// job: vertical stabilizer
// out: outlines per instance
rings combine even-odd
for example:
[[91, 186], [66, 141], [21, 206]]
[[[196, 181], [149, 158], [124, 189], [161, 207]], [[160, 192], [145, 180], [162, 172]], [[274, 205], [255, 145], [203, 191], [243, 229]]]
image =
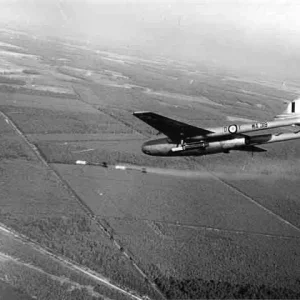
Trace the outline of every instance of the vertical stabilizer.
[[300, 118], [300, 98], [296, 98], [298, 99], [293, 100], [290, 102], [288, 104], [285, 110], [280, 114], [275, 117], [275, 119], [287, 119], [296, 118]]

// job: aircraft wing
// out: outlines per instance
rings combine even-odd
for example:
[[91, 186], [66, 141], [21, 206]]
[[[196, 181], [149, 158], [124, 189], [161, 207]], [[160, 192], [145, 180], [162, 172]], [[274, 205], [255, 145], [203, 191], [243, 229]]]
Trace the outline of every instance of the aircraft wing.
[[133, 115], [157, 130], [161, 132], [173, 140], [177, 141], [183, 138], [196, 136], [200, 135], [204, 136], [213, 132], [208, 130], [190, 125], [185, 123], [174, 120], [152, 112], [134, 112]]

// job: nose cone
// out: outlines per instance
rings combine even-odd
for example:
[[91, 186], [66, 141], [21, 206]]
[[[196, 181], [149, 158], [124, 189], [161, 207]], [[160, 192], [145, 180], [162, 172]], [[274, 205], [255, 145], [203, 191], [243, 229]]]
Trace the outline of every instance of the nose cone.
[[142, 150], [145, 154], [149, 155], [158, 156], [164, 156], [169, 155], [170, 152], [173, 145], [169, 143], [168, 142], [166, 138], [162, 138], [164, 139], [153, 140], [145, 142], [142, 146]]
[[152, 141], [147, 141], [149, 142], [145, 142], [142, 146], [142, 152], [148, 155], [152, 155], [153, 150], [154, 146]]

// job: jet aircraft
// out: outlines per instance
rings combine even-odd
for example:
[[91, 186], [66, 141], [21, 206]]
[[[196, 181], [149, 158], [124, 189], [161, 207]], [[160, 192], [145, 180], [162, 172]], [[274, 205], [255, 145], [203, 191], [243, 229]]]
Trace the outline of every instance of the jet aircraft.
[[258, 152], [262, 152], [267, 151], [257, 146], [259, 145], [290, 140], [296, 139], [300, 139], [300, 131], [286, 133], [270, 134], [271, 133], [250, 136], [245, 134], [279, 127], [300, 125], [300, 98], [290, 102], [282, 114], [276, 116], [273, 121], [258, 122], [240, 125], [234, 124], [224, 126], [216, 128], [209, 128], [205, 129], [171, 119], [153, 112], [145, 111], [134, 112], [133, 115], [146, 123], [165, 135], [166, 137], [145, 142], [142, 146], [142, 151], [146, 154], [156, 156], [198, 156], [217, 153], [227, 153], [231, 150]]

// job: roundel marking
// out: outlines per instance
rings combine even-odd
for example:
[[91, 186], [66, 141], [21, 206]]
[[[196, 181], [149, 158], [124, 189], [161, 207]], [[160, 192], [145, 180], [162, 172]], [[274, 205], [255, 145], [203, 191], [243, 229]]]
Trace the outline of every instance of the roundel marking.
[[228, 127], [228, 131], [231, 133], [236, 133], [237, 131], [237, 125], [231, 125], [229, 126]]

